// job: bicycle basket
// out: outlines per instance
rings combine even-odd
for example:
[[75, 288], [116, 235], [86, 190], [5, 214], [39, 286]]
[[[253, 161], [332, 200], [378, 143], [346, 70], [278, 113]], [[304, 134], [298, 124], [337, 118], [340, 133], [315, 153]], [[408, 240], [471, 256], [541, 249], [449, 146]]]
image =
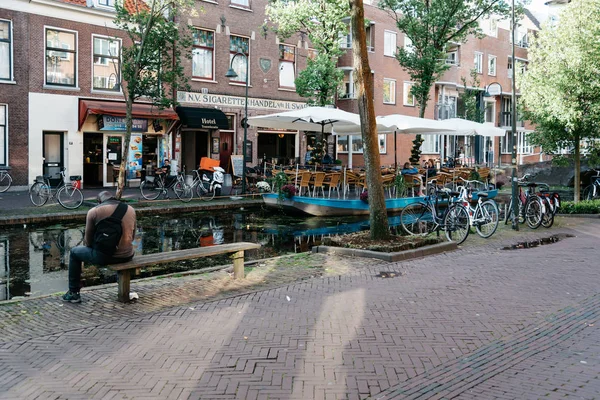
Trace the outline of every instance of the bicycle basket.
[[42, 183], [44, 183], [44, 179], [43, 176], [36, 176], [35, 180], [36, 184], [37, 182]]
[[155, 177], [153, 176], [146, 176], [145, 179], [145, 181], [150, 183], [154, 183], [155, 179]]

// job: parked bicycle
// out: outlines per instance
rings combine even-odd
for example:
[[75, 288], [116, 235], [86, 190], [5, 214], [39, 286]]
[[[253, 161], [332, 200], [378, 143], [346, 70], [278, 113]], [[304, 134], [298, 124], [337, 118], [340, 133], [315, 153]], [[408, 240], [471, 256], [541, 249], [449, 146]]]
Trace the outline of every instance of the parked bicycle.
[[497, 229], [499, 222], [499, 211], [496, 202], [492, 199], [487, 199], [488, 195], [486, 192], [480, 191], [477, 192], [477, 205], [473, 208], [470, 202], [472, 201], [473, 193], [472, 185], [485, 185], [484, 183], [474, 180], [467, 180], [460, 178], [465, 184], [464, 186], [458, 186], [457, 190], [460, 194], [459, 199], [469, 212], [470, 226], [474, 227], [479, 236], [486, 238], [491, 237]]
[[146, 176], [144, 182], [141, 183], [140, 188], [140, 192], [142, 197], [147, 200], [155, 200], [163, 194], [167, 200], [169, 198], [167, 190], [172, 189], [178, 199], [184, 202], [190, 202], [193, 196], [192, 188], [184, 182], [184, 173], [182, 172], [177, 174], [176, 178], [166, 182], [165, 173], [158, 173], [152, 176]]
[[9, 189], [12, 184], [12, 178], [9, 172], [10, 167], [6, 167], [2, 169], [0, 169], [0, 193], [6, 192]]
[[193, 192], [195, 190], [197, 196], [203, 200], [208, 201], [212, 200], [215, 196], [220, 194], [224, 180], [224, 172], [226, 171], [219, 167], [213, 167], [214, 172], [206, 170], [193, 170], [193, 180], [191, 186]]
[[[529, 175], [526, 175], [518, 180], [519, 191], [518, 198], [518, 205], [519, 209], [518, 216], [518, 222], [522, 223], [526, 222], [531, 229], [537, 229], [542, 223], [545, 210], [544, 204], [541, 198], [534, 193], [534, 190], [537, 185], [536, 183], [527, 181]], [[505, 223], [506, 224], [513, 219], [514, 214], [513, 209], [513, 203], [511, 198], [508, 211], [506, 214]], [[526, 191], [521, 190], [524, 187], [528, 187]]]
[[597, 174], [592, 177], [593, 182], [584, 189], [583, 194], [583, 200], [591, 200], [595, 199], [600, 198], [600, 170], [594, 170]]
[[75, 209], [81, 206], [83, 202], [83, 195], [75, 183], [71, 182], [81, 180], [81, 176], [70, 176], [68, 182], [66, 182], [66, 168], [61, 168], [59, 182], [55, 187], [51, 185], [51, 175], [37, 176], [35, 181], [29, 190], [29, 196], [32, 203], [36, 206], [40, 207], [47, 203], [49, 199], [56, 199], [61, 206], [68, 209]]
[[[419, 235], [424, 236], [433, 232], [441, 230], [444, 231], [446, 236], [449, 241], [454, 241], [460, 244], [464, 242], [468, 236], [470, 228], [469, 215], [467, 208], [457, 201], [457, 197], [461, 194], [446, 188], [437, 189], [433, 180], [434, 194], [426, 196], [424, 200], [417, 203], [410, 204], [402, 210], [400, 218], [403, 229], [410, 235]], [[448, 198], [448, 204], [443, 210], [440, 206], [439, 199], [442, 196]]]

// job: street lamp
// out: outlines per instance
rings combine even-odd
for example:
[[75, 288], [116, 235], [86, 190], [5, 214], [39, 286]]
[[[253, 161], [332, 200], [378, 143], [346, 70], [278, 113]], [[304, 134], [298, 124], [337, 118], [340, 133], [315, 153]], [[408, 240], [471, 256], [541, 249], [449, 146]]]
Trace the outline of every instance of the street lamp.
[[238, 55], [245, 57], [246, 61], [246, 69], [245, 92], [245, 116], [242, 122], [244, 128], [243, 145], [242, 153], [243, 157], [242, 180], [242, 194], [246, 194], [246, 153], [247, 145], [246, 147], [247, 137], [247, 130], [248, 122], [247, 124], [248, 112], [248, 87], [249, 75], [248, 64], [249, 60], [247, 55], [243, 53], [238, 51], [232, 58], [230, 63], [230, 67], [224, 77], [231, 78], [235, 78], [239, 75], [233, 70], [233, 63], [235, 59]]
[[512, 22], [511, 26], [512, 44], [512, 66], [513, 70], [512, 75], [512, 84], [511, 103], [512, 141], [511, 162], [512, 168], [511, 181], [511, 199], [513, 207], [513, 214], [512, 229], [518, 231], [519, 229], [518, 223], [519, 219], [518, 213], [519, 211], [519, 206], [517, 198], [518, 189], [517, 174], [517, 142], [516, 119], [516, 73], [515, 44], [515, 33], [516, 29], [515, 22], [515, 0], [512, 0]]

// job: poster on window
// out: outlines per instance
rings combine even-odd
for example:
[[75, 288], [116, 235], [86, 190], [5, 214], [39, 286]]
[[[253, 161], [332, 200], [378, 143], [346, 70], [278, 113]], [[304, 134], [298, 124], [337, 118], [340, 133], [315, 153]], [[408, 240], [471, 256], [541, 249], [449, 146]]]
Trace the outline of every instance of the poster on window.
[[127, 179], [135, 179], [141, 177], [142, 161], [142, 135], [133, 133], [131, 135], [128, 162]]

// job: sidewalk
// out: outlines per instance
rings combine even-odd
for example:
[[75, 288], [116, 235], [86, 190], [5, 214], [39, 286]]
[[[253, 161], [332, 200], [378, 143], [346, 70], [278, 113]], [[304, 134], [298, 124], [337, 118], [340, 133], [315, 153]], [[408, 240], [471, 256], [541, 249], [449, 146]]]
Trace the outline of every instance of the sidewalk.
[[[181, 399], [311, 399], [467, 398], [471, 399], [600, 398], [600, 276], [598, 269], [600, 221], [558, 218], [556, 229], [515, 232], [504, 229], [491, 240], [476, 239], [458, 251], [406, 262], [395, 263], [320, 254], [301, 254], [270, 260], [247, 270], [248, 280], [234, 282], [226, 271], [132, 282], [132, 289], [141, 294], [138, 303], [123, 305], [115, 302], [116, 286], [110, 285], [83, 292], [83, 304], [64, 304], [55, 296], [0, 305], [0, 399], [58, 398]], [[576, 235], [553, 244], [522, 250], [499, 250], [506, 245], [559, 233]], [[376, 277], [380, 271], [398, 271], [395, 278], [384, 279]]]

